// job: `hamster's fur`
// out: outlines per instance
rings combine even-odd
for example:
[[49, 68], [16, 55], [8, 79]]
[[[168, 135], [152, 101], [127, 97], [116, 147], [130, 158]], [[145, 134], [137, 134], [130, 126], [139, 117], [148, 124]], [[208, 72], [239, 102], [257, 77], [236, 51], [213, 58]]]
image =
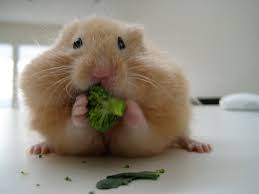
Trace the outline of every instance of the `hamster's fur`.
[[[43, 135], [47, 144], [53, 148], [57, 154], [78, 154], [89, 155], [109, 152], [115, 155], [130, 156], [148, 156], [160, 153], [180, 139], [189, 137], [189, 126], [191, 114], [187, 81], [180, 67], [163, 54], [146, 40], [143, 34], [143, 27], [124, 23], [119, 21], [106, 18], [93, 17], [82, 21], [76, 21], [65, 26], [54, 45], [47, 51], [34, 59], [26, 66], [21, 78], [21, 87], [30, 112], [31, 122], [31, 128]], [[140, 107], [147, 122], [147, 128], [126, 127], [120, 122], [107, 134], [100, 133], [88, 126], [82, 127], [75, 127], [71, 121], [71, 113], [73, 105], [77, 96], [85, 92], [96, 80], [92, 80], [92, 72], [96, 69], [108, 69], [112, 71], [112, 83], [107, 89], [115, 95], [133, 101]], [[82, 47], [77, 49], [73, 48], [73, 43], [80, 37], [83, 43]], [[118, 47], [118, 36], [125, 42], [125, 49], [121, 50]]]

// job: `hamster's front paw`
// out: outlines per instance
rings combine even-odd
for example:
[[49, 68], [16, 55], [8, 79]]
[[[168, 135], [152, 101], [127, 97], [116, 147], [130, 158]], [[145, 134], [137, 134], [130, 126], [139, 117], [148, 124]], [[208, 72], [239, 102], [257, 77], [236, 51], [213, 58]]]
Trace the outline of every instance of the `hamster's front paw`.
[[86, 126], [86, 121], [87, 105], [88, 101], [86, 96], [84, 95], [78, 95], [72, 109], [72, 114], [71, 119], [74, 125], [75, 126], [79, 128]]
[[123, 117], [123, 121], [126, 126], [130, 128], [146, 128], [147, 126], [147, 122], [141, 109], [138, 104], [134, 101], [130, 100], [127, 100], [126, 103], [126, 111]]

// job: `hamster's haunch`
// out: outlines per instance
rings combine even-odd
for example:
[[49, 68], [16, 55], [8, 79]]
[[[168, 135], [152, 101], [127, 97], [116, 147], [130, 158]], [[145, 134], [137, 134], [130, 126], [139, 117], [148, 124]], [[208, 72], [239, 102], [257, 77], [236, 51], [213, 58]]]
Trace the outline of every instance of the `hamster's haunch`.
[[[149, 42], [145, 38], [142, 27], [106, 18], [93, 17], [80, 21], [75, 21], [65, 26], [53, 47], [34, 59], [26, 66], [21, 78], [21, 87], [25, 97], [25, 101], [30, 111], [31, 128], [37, 131], [44, 136], [46, 141], [33, 146], [30, 151], [34, 154], [54, 152], [60, 154], [100, 155], [108, 152], [112, 154], [131, 157], [140, 156], [151, 156], [161, 152], [175, 144], [190, 151], [203, 152], [209, 152], [211, 149], [210, 145], [191, 140], [189, 136], [189, 126], [191, 115], [187, 82], [181, 68], [162, 53]], [[99, 83], [114, 95], [125, 99], [127, 107], [123, 119], [107, 133], [101, 133], [89, 127], [85, 114], [87, 113], [87, 98], [84, 94], [89, 86]]]

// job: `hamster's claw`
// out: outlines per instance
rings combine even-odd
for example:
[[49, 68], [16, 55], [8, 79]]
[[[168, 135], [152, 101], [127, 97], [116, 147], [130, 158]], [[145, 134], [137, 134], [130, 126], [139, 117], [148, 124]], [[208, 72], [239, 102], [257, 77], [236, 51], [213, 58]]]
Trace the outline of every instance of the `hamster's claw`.
[[191, 152], [204, 153], [208, 153], [212, 151], [212, 148], [210, 144], [204, 143], [191, 139], [187, 137], [182, 137], [184, 138], [180, 138], [178, 141], [179, 146], [184, 149]]
[[47, 154], [52, 153], [54, 152], [53, 148], [50, 147], [47, 143], [43, 142], [38, 144], [33, 145], [30, 149], [30, 154], [36, 155], [39, 154]]
[[77, 97], [72, 109], [72, 114], [71, 119], [74, 125], [75, 126], [80, 128], [81, 127], [85, 126], [86, 121], [86, 117], [85, 115], [87, 112], [87, 105], [88, 101], [86, 96], [84, 95], [80, 95]]

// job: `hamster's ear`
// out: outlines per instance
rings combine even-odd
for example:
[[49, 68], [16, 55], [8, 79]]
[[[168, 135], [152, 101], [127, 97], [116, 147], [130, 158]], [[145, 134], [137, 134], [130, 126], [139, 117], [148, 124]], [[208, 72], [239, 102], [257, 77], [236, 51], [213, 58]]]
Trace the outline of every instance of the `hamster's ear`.
[[78, 26], [80, 22], [78, 19], [75, 19], [69, 23], [64, 25], [62, 29], [61, 29], [57, 38], [55, 44], [59, 44], [68, 43], [68, 45], [71, 41], [71, 37], [72, 39], [73, 35], [77, 29]]
[[128, 27], [128, 33], [127, 31], [128, 41], [131, 43], [141, 44], [143, 41], [144, 31], [144, 27], [141, 25], [132, 25]]

